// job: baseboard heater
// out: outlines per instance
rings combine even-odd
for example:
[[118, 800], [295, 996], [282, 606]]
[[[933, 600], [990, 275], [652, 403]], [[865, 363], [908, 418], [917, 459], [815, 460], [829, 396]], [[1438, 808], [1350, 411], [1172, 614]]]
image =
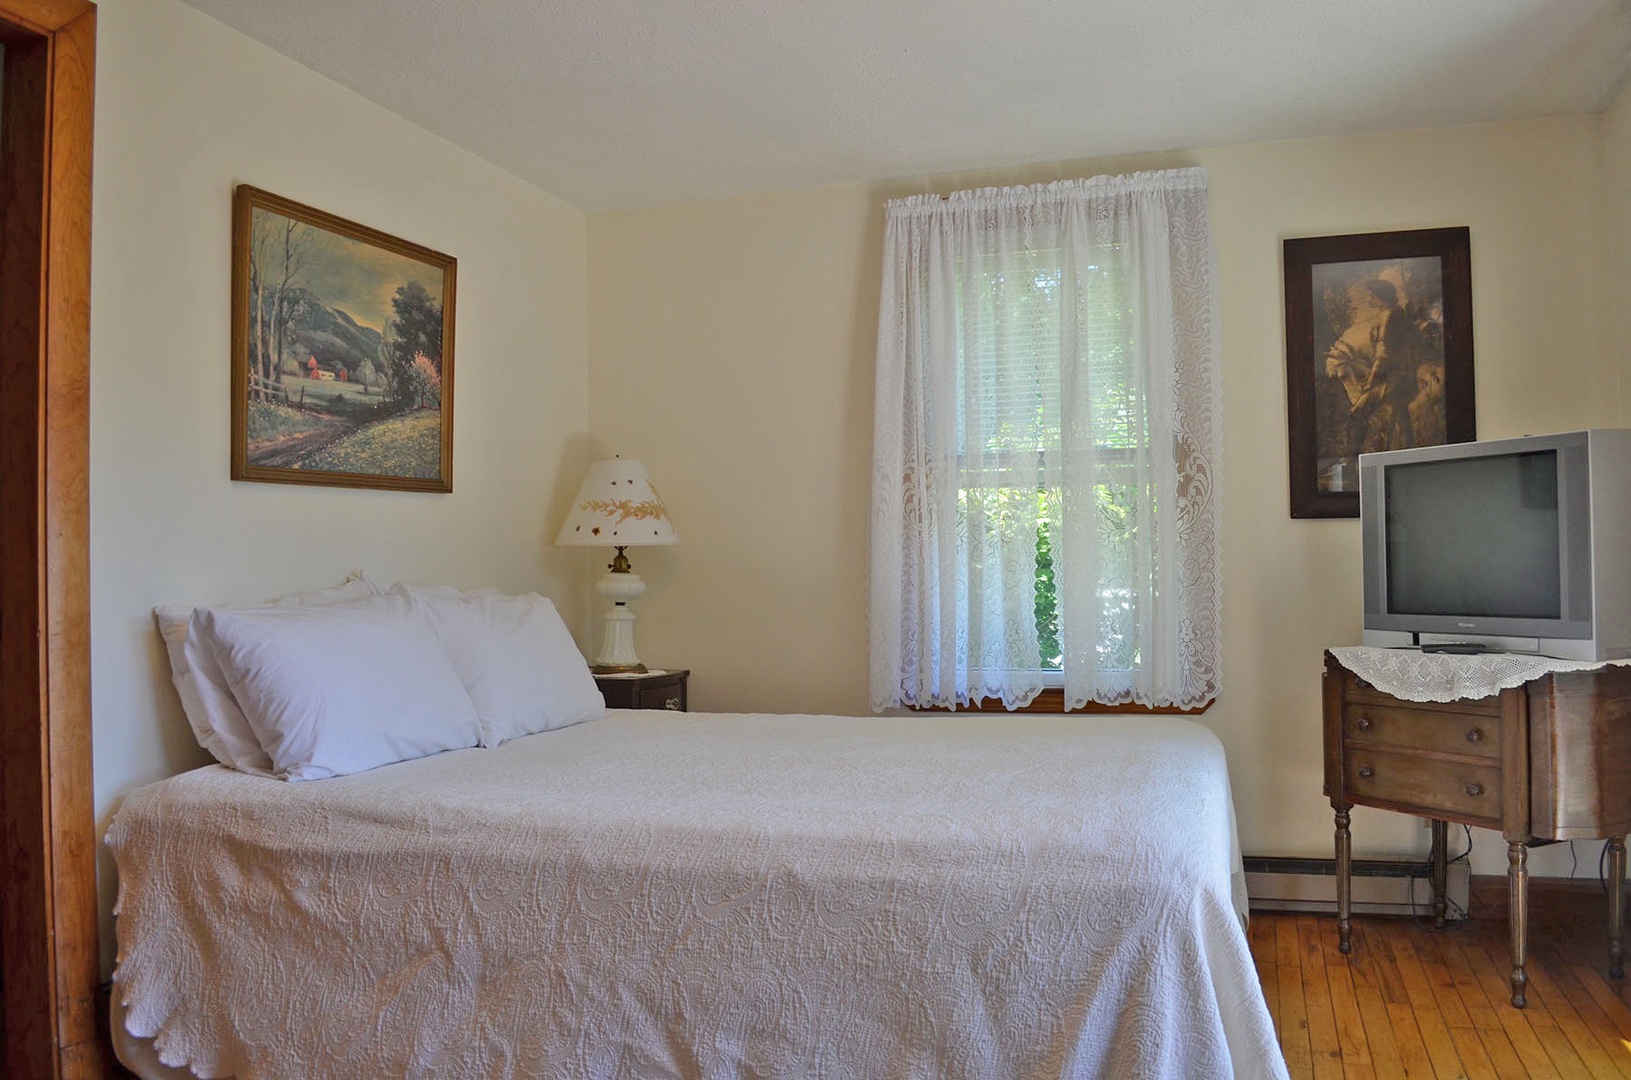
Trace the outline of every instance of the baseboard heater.
[[[1258, 910], [1336, 913], [1335, 859], [1248, 856], [1243, 859], [1250, 907]], [[1431, 866], [1427, 861], [1357, 859], [1352, 862], [1352, 906], [1355, 913], [1432, 916]], [[1449, 864], [1447, 880], [1447, 918], [1465, 919], [1469, 901], [1470, 870], [1466, 861]]]

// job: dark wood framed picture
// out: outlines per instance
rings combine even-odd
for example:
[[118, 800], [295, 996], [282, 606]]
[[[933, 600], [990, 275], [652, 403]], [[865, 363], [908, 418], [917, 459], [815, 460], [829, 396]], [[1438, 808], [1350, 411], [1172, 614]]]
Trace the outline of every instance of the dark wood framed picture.
[[451, 492], [456, 259], [449, 256], [248, 185], [236, 187], [233, 206], [232, 479], [429, 492]]
[[1469, 229], [1464, 227], [1289, 239], [1283, 241], [1291, 514], [1293, 518], [1359, 517], [1357, 456], [1361, 453], [1474, 440], [1475, 430]]

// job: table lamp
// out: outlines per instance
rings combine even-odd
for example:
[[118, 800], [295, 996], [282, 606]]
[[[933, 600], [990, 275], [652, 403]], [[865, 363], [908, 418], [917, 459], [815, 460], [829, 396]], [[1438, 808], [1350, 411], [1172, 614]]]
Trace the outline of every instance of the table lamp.
[[633, 572], [624, 548], [633, 546], [678, 544], [679, 540], [666, 509], [650, 481], [646, 469], [639, 461], [616, 458], [593, 462], [555, 542], [557, 546], [614, 546], [617, 554], [595, 586], [598, 593], [613, 603], [607, 617], [603, 647], [590, 666], [596, 674], [639, 672], [648, 670], [638, 659], [634, 645], [634, 614], [627, 605], [646, 591], [645, 582]]

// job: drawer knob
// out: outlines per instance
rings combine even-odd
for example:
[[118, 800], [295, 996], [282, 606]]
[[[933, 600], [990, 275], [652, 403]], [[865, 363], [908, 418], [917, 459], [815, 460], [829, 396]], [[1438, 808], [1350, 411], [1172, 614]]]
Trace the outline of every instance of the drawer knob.
[[1482, 741], [1483, 735], [1482, 731], [1477, 728], [1467, 729], [1466, 736], [1467, 743], [1476, 744]]
[[678, 696], [666, 698], [664, 704], [665, 709], [678, 711], [680, 708], [681, 700]]
[[1360, 766], [1357, 772], [1359, 779], [1371, 779], [1374, 775], [1374, 771], [1372, 767], [1368, 766]]
[[1466, 794], [1470, 797], [1477, 797], [1483, 794], [1484, 789], [1482, 784], [1478, 783], [1470, 783], [1465, 786]]
[[1369, 731], [1372, 726], [1372, 721], [1367, 717], [1361, 716], [1356, 719], [1356, 727], [1361, 731]]

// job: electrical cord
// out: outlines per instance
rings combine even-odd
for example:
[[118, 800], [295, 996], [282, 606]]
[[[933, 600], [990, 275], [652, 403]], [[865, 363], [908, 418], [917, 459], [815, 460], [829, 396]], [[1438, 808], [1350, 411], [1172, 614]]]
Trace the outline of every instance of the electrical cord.
[[[1447, 919], [1453, 911], [1456, 920], [1463, 922], [1469, 918], [1469, 910], [1448, 897], [1448, 883], [1446, 882]], [[1466, 846], [1462, 853], [1449, 861], [1450, 864], [1461, 862], [1470, 863], [1470, 856], [1473, 846], [1473, 840], [1469, 826], [1463, 824]]]
[[[1430, 904], [1425, 905], [1417, 899], [1417, 882], [1421, 879], [1414, 875], [1410, 880], [1410, 888], [1409, 903], [1413, 920], [1419, 928], [1430, 931], [1438, 931], [1430, 909]], [[1467, 909], [1446, 894], [1446, 922], [1444, 930], [1459, 929], [1460, 924], [1464, 924], [1468, 917]]]
[[[1409, 893], [1409, 903], [1413, 918], [1417, 924], [1425, 929], [1435, 929], [1430, 910], [1424, 913], [1421, 903], [1417, 899], [1417, 883], [1420, 876], [1412, 876], [1410, 880]], [[1448, 892], [1448, 882], [1446, 879], [1446, 930], [1451, 921], [1464, 922], [1469, 914], [1466, 908], [1449, 897]], [[1446, 860], [1446, 867], [1456, 863], [1469, 862], [1473, 844], [1470, 826], [1463, 825], [1466, 846], [1462, 852]]]
[[1463, 825], [1466, 843], [1466, 849], [1459, 855], [1448, 861], [1452, 863], [1469, 861], [1470, 854], [1473, 846], [1473, 840], [1471, 835], [1470, 826]]

